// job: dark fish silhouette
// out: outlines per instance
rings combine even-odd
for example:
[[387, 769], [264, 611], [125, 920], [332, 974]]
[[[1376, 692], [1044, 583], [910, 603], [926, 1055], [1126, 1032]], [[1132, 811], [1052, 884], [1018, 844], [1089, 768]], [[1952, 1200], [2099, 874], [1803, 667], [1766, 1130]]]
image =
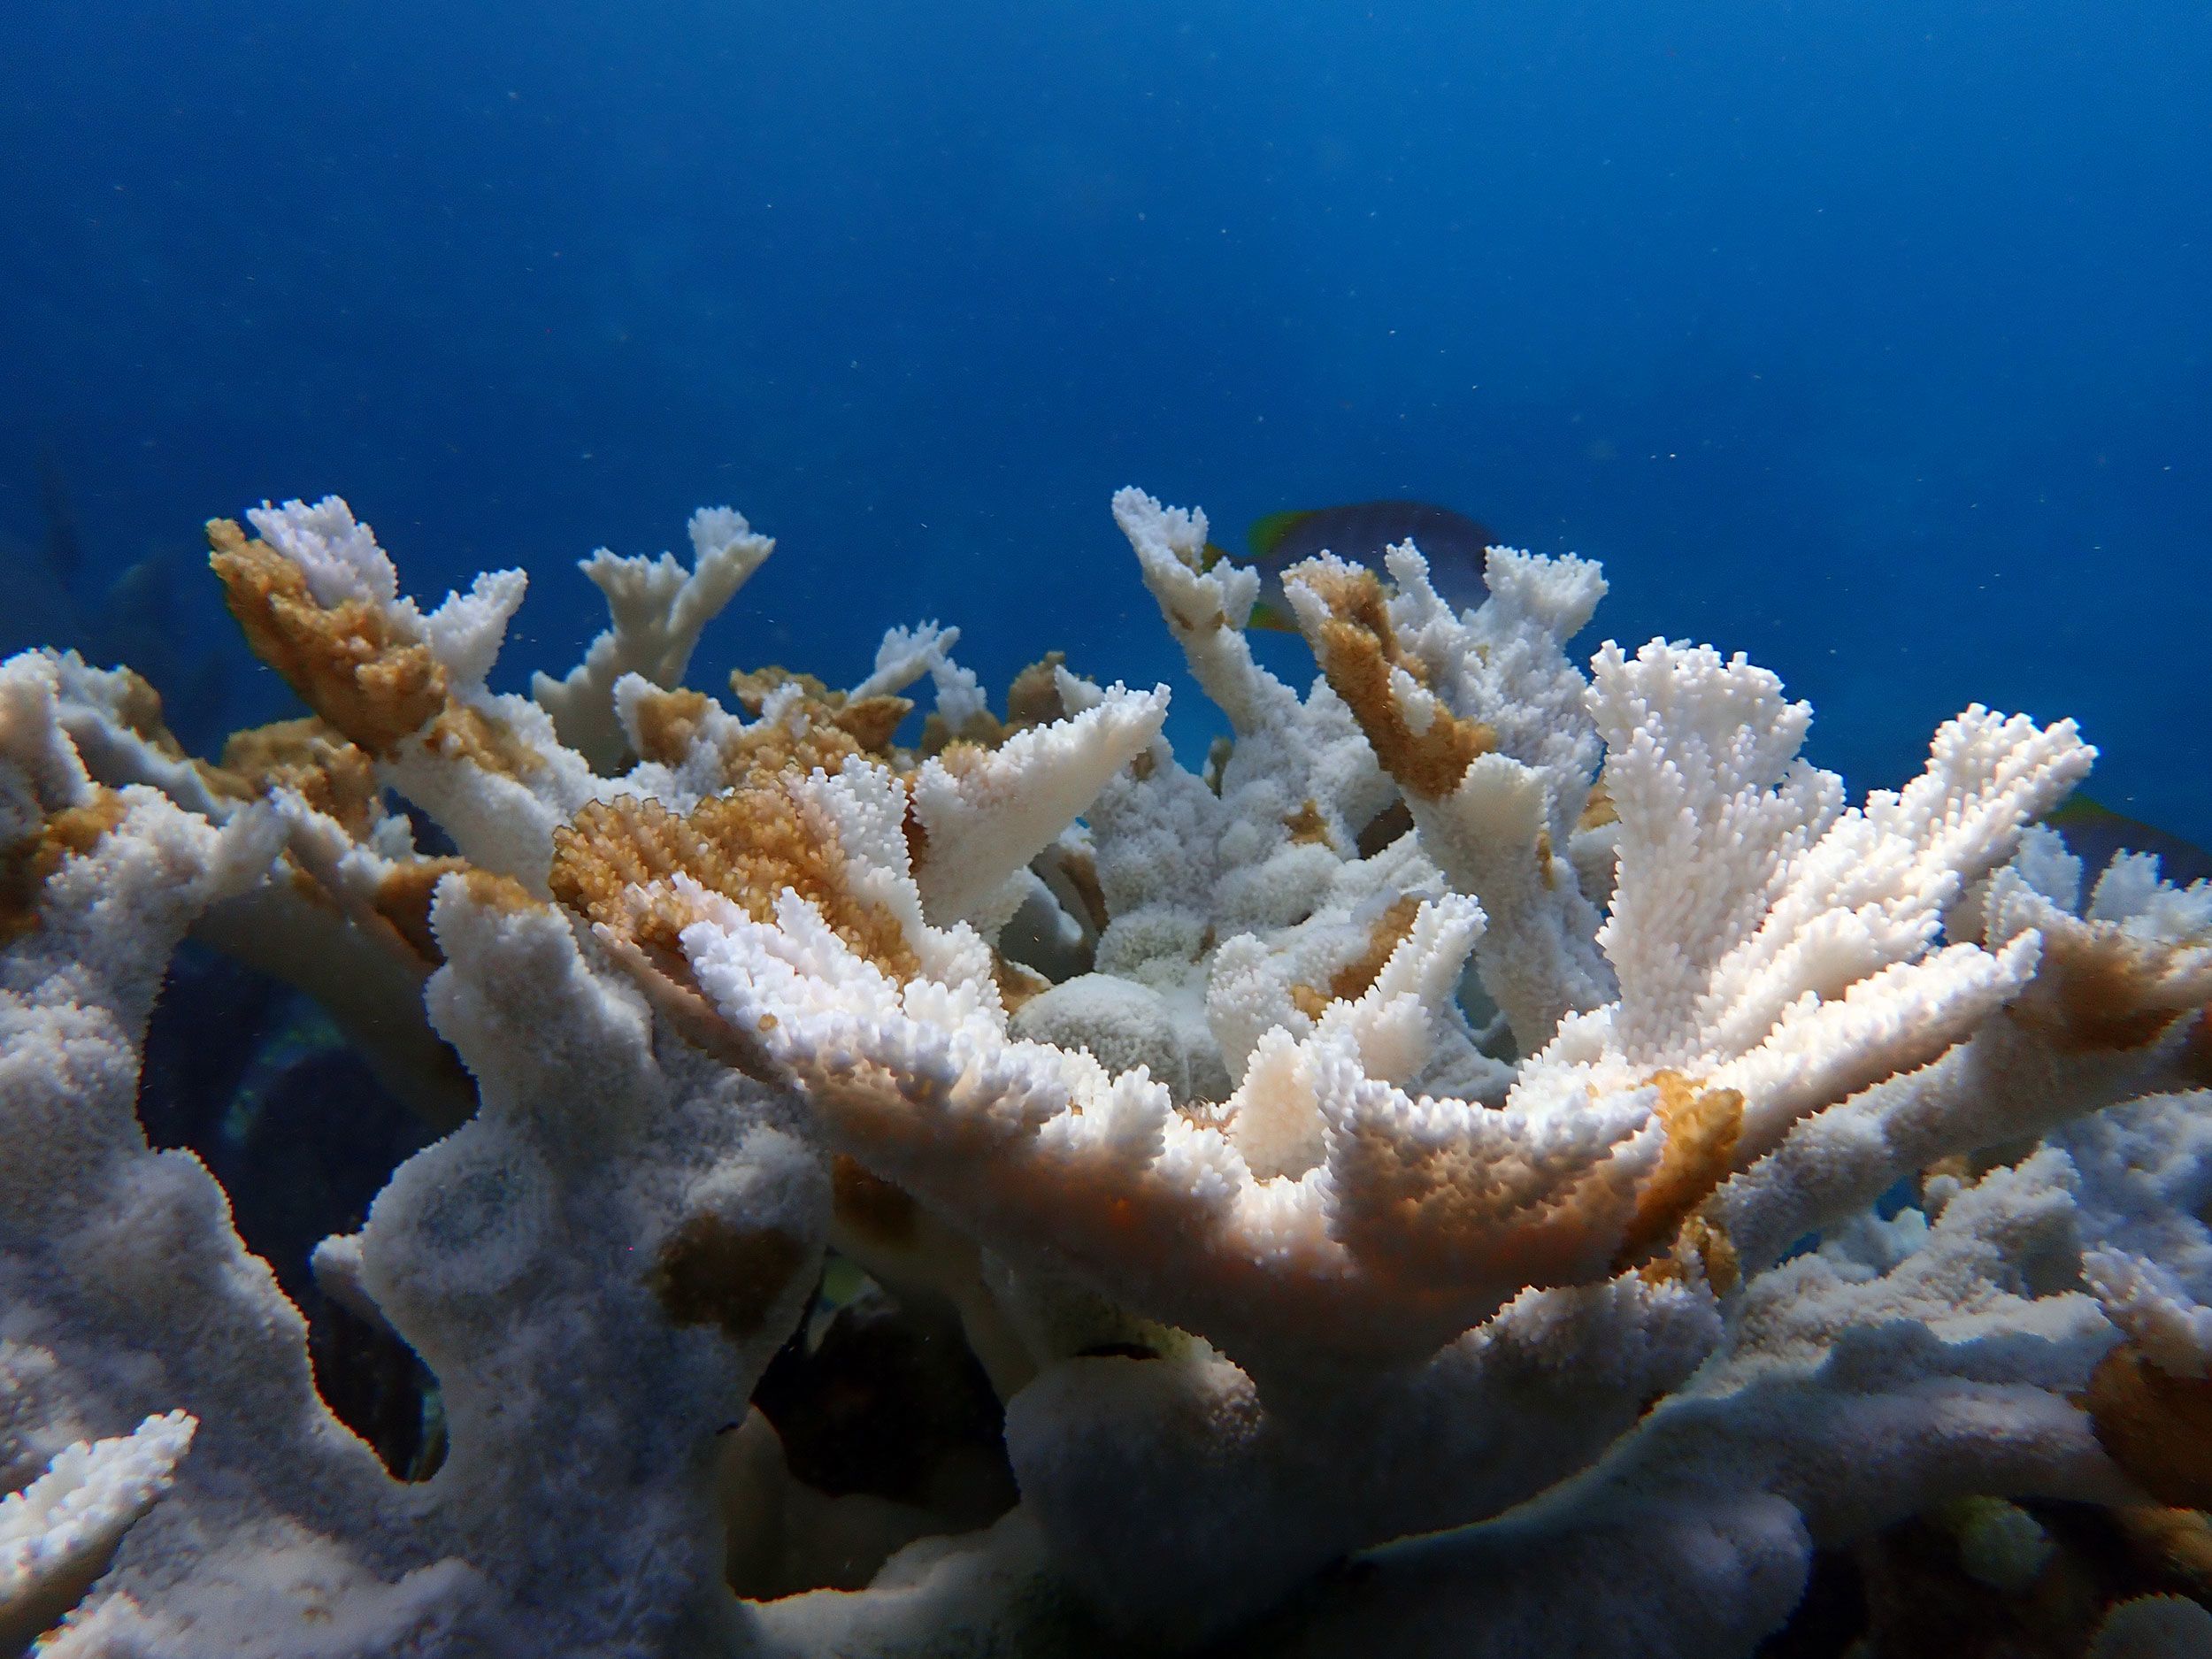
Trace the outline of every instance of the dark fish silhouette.
[[2060, 833], [2072, 854], [2083, 862], [2085, 895], [2113, 858], [2121, 852], [2153, 853], [2159, 856], [2161, 875], [2169, 882], [2179, 887], [2212, 877], [2212, 854], [2176, 835], [2116, 812], [2078, 793], [2045, 818], [2044, 822]]
[[1300, 561], [1325, 551], [1388, 578], [1382, 557], [1387, 548], [1411, 539], [1428, 563], [1431, 583], [1446, 603], [1461, 611], [1480, 604], [1488, 594], [1483, 573], [1486, 550], [1494, 538], [1486, 526], [1454, 510], [1416, 501], [1379, 500], [1325, 508], [1276, 512], [1256, 520], [1248, 533], [1249, 555], [1263, 574], [1263, 588], [1249, 626], [1294, 630], [1295, 623], [1282, 591], [1281, 572]]

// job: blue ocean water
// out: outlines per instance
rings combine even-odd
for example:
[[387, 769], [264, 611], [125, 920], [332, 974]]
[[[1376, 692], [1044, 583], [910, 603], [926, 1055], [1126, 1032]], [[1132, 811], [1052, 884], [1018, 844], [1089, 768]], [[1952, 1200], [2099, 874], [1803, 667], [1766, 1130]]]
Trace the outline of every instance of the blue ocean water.
[[534, 585], [501, 679], [568, 665], [602, 617], [571, 562], [603, 542], [628, 552], [679, 546], [692, 506], [727, 501], [780, 539], [780, 553], [709, 637], [694, 682], [771, 660], [849, 682], [887, 624], [940, 617], [992, 687], [1049, 646], [1095, 677], [1178, 680], [1178, 742], [1201, 749], [1214, 718], [1186, 681], [1106, 510], [1118, 484], [1206, 505], [1228, 546], [1263, 511], [1393, 495], [1448, 503], [1519, 545], [1601, 557], [1614, 588], [1588, 639], [1693, 636], [1752, 655], [1816, 706], [1812, 755], [1866, 787], [1915, 770], [1932, 725], [1970, 700], [2078, 718], [2106, 754], [2092, 791], [2120, 810], [2212, 843], [2212, 733], [2202, 698], [2212, 503], [2212, 12], [2191, 0], [2087, 8], [2055, 0], [1337, 4], [1311, 0], [1033, 4], [359, 0], [11, 0], [0, 36], [0, 542], [11, 586], [1, 645], [70, 641], [153, 672], [190, 739], [287, 710], [284, 689], [242, 656], [200, 562], [199, 523], [269, 496], [346, 494], [430, 600], [483, 566], [526, 565]]

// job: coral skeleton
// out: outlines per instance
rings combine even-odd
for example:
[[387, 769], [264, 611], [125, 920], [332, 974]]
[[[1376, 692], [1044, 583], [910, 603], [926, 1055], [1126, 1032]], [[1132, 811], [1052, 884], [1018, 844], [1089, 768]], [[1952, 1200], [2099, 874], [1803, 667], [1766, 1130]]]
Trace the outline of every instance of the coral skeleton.
[[[1859, 801], [1800, 755], [1812, 711], [1746, 659], [1666, 640], [1570, 655], [1606, 589], [1595, 563], [1491, 549], [1485, 603], [1455, 612], [1409, 541], [1378, 572], [1321, 554], [1283, 579], [1319, 673], [1302, 693], [1259, 664], [1246, 637], [1260, 576], [1208, 549], [1205, 518], [1128, 489], [1112, 505], [1163, 620], [1233, 735], [1194, 772], [1162, 735], [1171, 690], [1101, 683], [1047, 656], [993, 708], [947, 626], [895, 626], [849, 691], [779, 667], [733, 675], [727, 703], [682, 683], [700, 634], [774, 548], [728, 508], [694, 515], [691, 560], [588, 559], [611, 618], [577, 668], [518, 697], [488, 685], [526, 580], [505, 571], [425, 610], [343, 501], [266, 506], [209, 526], [215, 571], [246, 636], [311, 712], [188, 757], [136, 675], [40, 650], [0, 664], [0, 1647], [67, 1658], [504, 1655], [743, 1655], [1102, 1653], [1747, 1655], [1798, 1605], [1813, 1553], [1950, 1504], [1985, 1582], [2027, 1583], [2053, 1548], [2019, 1501], [2212, 1503], [2212, 895], [2124, 855], [2094, 881], [2042, 826], [2094, 758], [2073, 726], [1970, 708], [1937, 730], [1919, 776]], [[410, 1481], [324, 1404], [296, 1311], [191, 1152], [151, 1148], [134, 1111], [142, 1041], [171, 954], [188, 934], [316, 998], [438, 1139], [399, 1166], [360, 1225], [315, 1250], [320, 1287], [434, 1377], [443, 1459]], [[941, 1325], [995, 1395], [1009, 1489], [904, 1500], [815, 1487], [760, 1399], [772, 1358], [841, 1320], [828, 1286], [849, 1280]], [[2106, 1647], [2163, 1617], [2116, 1614]], [[403, 803], [451, 841], [426, 852]]]

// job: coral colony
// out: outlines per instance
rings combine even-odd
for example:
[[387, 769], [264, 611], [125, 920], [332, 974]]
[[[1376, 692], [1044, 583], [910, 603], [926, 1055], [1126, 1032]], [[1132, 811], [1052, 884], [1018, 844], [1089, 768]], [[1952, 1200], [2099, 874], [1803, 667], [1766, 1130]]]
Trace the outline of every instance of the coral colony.
[[[485, 685], [526, 580], [504, 572], [425, 612], [345, 503], [289, 503], [211, 526], [214, 569], [251, 644], [314, 713], [238, 735], [218, 766], [185, 757], [142, 679], [42, 651], [0, 665], [6, 969], [0, 1021], [0, 1650], [64, 1655], [832, 1655], [1168, 1651], [1741, 1655], [1799, 1604], [1814, 1551], [1966, 1501], [1990, 1573], [2029, 1571], [2050, 1546], [2017, 1499], [2198, 1507], [2212, 1500], [2212, 894], [2123, 855], [2093, 882], [2041, 818], [2091, 767], [2075, 727], [1970, 708], [1935, 733], [1923, 773], [1858, 805], [1798, 754], [1811, 713], [1745, 659], [1671, 641], [1565, 655], [1606, 589], [1596, 564], [1491, 549], [1480, 608], [1451, 610], [1409, 542], [1378, 572], [1321, 554], [1288, 570], [1283, 591], [1323, 672], [1303, 696], [1256, 664], [1245, 636], [1260, 576], [1207, 553], [1204, 518], [1125, 490], [1113, 505], [1164, 619], [1234, 735], [1194, 773], [1160, 736], [1170, 691], [1096, 684], [1051, 657], [1020, 675], [998, 715], [935, 626], [890, 632], [866, 680], [841, 694], [783, 669], [735, 676], [732, 706], [680, 683], [695, 641], [772, 547], [727, 509], [694, 517], [692, 566], [601, 554], [585, 565], [613, 617], [580, 667], [519, 698]], [[134, 1114], [141, 1041], [171, 953], [188, 933], [309, 991], [442, 1137], [398, 1168], [357, 1233], [319, 1246], [317, 1281], [432, 1374], [443, 1460], [411, 1482], [325, 1407], [296, 1313], [192, 1154], [150, 1149]], [[1003, 1409], [1004, 1498], [902, 1501], [810, 1487], [750, 1395], [794, 1331], [825, 1317], [825, 1267], [945, 1317]], [[2128, 1603], [2100, 1641], [2190, 1642], [2193, 1606], [2168, 1596]], [[935, 702], [918, 741], [895, 740], [925, 678]], [[402, 799], [454, 849], [425, 853]]]

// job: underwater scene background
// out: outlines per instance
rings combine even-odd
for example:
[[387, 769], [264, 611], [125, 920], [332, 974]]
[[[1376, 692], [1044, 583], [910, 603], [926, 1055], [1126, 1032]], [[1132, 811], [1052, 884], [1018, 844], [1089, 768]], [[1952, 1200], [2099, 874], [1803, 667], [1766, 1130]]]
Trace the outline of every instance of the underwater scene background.
[[[0, 514], [14, 594], [1, 645], [79, 640], [153, 674], [188, 741], [291, 705], [237, 646], [201, 567], [200, 522], [265, 497], [345, 493], [430, 598], [482, 568], [524, 565], [534, 586], [501, 672], [562, 671], [603, 619], [574, 558], [677, 547], [692, 506], [729, 502], [783, 549], [705, 641], [701, 684], [742, 657], [856, 678], [882, 626], [929, 615], [963, 628], [963, 657], [999, 686], [1047, 640], [1101, 677], [1171, 678], [1174, 660], [1104, 508], [1124, 482], [1205, 504], [1226, 548], [1263, 512], [1399, 495], [1457, 507], [1515, 546], [1601, 557], [1612, 586], [1601, 632], [1708, 638], [1772, 667], [1819, 711], [1809, 752], [1859, 787], [1894, 784], [1919, 764], [1918, 733], [1968, 701], [2078, 718], [2103, 751], [2093, 794], [2188, 840], [2212, 835], [2212, 728], [2196, 716], [2212, 502], [2211, 13], [2179, 0], [2086, 11], [2062, 4], [914, 5], [143, 3], [10, 6], [1, 53]], [[1173, 733], [1202, 754], [1210, 711], [1179, 697]]]
[[[568, 669], [608, 620], [577, 559], [684, 549], [693, 508], [727, 503], [779, 546], [702, 641], [690, 684], [777, 663], [852, 685], [889, 625], [941, 620], [994, 698], [1047, 648], [1094, 680], [1175, 686], [1165, 731], [1194, 772], [1226, 723], [1196, 688], [1108, 506], [1124, 484], [1207, 509], [1215, 541], [1240, 557], [1267, 515], [1391, 497], [1448, 505], [1517, 548], [1601, 558], [1611, 593], [1569, 655], [1662, 634], [1745, 653], [1816, 710], [1805, 754], [1862, 794], [1916, 774], [1931, 729], [1970, 703], [2078, 721], [2101, 752], [2088, 795], [2185, 843], [2212, 846], [2212, 732], [2201, 693], [2212, 566], [2212, 11], [2194, 3], [1441, 4], [708, 4], [13, 0], [0, 27], [0, 655], [49, 643], [145, 673], [195, 753], [302, 704], [245, 647], [207, 565], [204, 522], [266, 500], [346, 495], [427, 606], [482, 570], [522, 565], [532, 583], [491, 688]], [[326, 1297], [307, 1263], [319, 1239], [357, 1228], [396, 1165], [434, 1140], [309, 996], [188, 941], [152, 1014], [138, 1113], [153, 1143], [194, 1148], [229, 1194], [238, 1231], [306, 1314], [323, 1396], [403, 1477], [428, 1475], [446, 1451], [437, 1381], [397, 1337]], [[1000, 1398], [969, 1349], [837, 1259], [753, 1394], [802, 1482], [990, 1522], [1016, 1501]], [[2105, 1605], [2149, 1589], [2212, 1597], [2212, 1555], [2168, 1571], [2099, 1504], [2047, 1502], [2033, 1515], [2062, 1563], [2036, 1595], [1959, 1565], [1959, 1539], [1989, 1517], [1952, 1505], [1813, 1561], [1801, 1611], [1760, 1653], [1832, 1656], [1878, 1630], [1888, 1653], [2077, 1654]], [[1259, 660], [1302, 687], [1314, 664], [1296, 633], [1253, 634]], [[417, 812], [423, 852], [452, 846]]]

